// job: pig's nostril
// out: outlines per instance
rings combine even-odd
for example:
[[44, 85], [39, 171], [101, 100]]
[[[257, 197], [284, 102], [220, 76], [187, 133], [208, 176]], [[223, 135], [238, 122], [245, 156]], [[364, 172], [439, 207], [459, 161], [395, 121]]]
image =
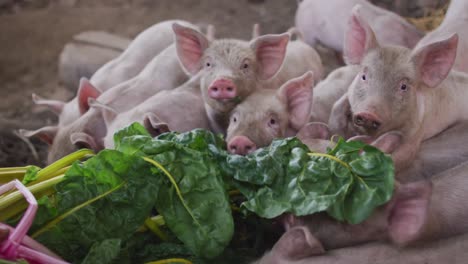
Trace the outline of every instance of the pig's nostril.
[[215, 92], [219, 91], [218, 90], [218, 88], [216, 87], [212, 87], [212, 90]]
[[247, 147], [246, 145], [246, 150], [249, 151], [252, 149], [252, 146], [248, 145]]
[[232, 92], [233, 90], [233, 88], [231, 87], [227, 87], [227, 91]]
[[236, 151], [237, 149], [237, 147], [233, 145], [231, 146], [230, 147], [231, 152], [232, 151]]
[[364, 119], [360, 116], [357, 116], [355, 120], [356, 122], [356, 124], [363, 124], [364, 123]]
[[375, 129], [379, 128], [381, 124], [379, 123], [381, 122], [373, 121], [372, 123], [372, 127]]

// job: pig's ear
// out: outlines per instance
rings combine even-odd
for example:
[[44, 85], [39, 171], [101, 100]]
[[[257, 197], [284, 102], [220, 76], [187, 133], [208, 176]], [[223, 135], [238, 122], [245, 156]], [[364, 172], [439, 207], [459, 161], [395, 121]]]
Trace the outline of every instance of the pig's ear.
[[118, 112], [114, 109], [113, 108], [102, 103], [93, 98], [89, 98], [88, 101], [88, 105], [91, 107], [101, 110], [101, 113], [104, 120], [105, 124], [110, 124], [115, 118], [118, 114]]
[[97, 88], [90, 83], [88, 79], [84, 78], [81, 78], [79, 87], [77, 95], [78, 97], [78, 103], [80, 114], [82, 115], [88, 111], [90, 107], [88, 102], [90, 98], [96, 99], [101, 93]]
[[168, 123], [164, 123], [153, 113], [146, 113], [144, 119], [144, 125], [145, 127], [152, 137], [155, 137], [167, 132], [170, 132], [170, 130], [167, 124]]
[[452, 68], [456, 58], [458, 42], [458, 35], [454, 34], [449, 38], [438, 42], [432, 43], [416, 50], [412, 53], [412, 58], [415, 63], [421, 79], [423, 83], [430, 87], [436, 87], [446, 78]]
[[324, 253], [325, 251], [322, 245], [310, 232], [306, 227], [294, 227], [285, 232], [282, 236], [277, 242], [272, 249], [272, 252], [276, 255], [285, 260], [299, 260], [315, 255], [319, 255]]
[[258, 70], [258, 74], [260, 79], [265, 80], [272, 78], [280, 69], [283, 63], [285, 56], [287, 47], [289, 40], [289, 34], [285, 33], [280, 35], [267, 35], [259, 37], [251, 41], [251, 47], [255, 52], [256, 59], [259, 65]]
[[56, 126], [48, 126], [32, 131], [21, 129], [20, 128], [19, 133], [25, 137], [37, 137], [44, 142], [50, 145], [52, 144], [55, 137], [58, 131], [58, 127]]
[[45, 99], [33, 93], [32, 95], [32, 99], [35, 104], [38, 105], [42, 105], [46, 106], [53, 112], [58, 115], [60, 115], [66, 103], [62, 101], [56, 100], [51, 100]]
[[70, 136], [70, 140], [72, 144], [73, 144], [79, 148], [85, 148], [90, 149], [96, 151], [100, 150], [100, 147], [92, 136], [86, 133], [82, 132], [75, 132], [77, 133], [72, 133]]
[[205, 49], [209, 46], [209, 42], [207, 38], [201, 33], [195, 30], [181, 25], [175, 22], [172, 27], [175, 34], [175, 39], [176, 49], [179, 60], [185, 71], [193, 75], [199, 72], [202, 66], [201, 61]]
[[392, 241], [399, 245], [404, 245], [417, 239], [421, 233], [428, 217], [428, 210], [429, 202], [432, 190], [432, 184], [428, 181], [421, 181], [397, 186], [394, 196], [389, 204], [390, 213], [388, 217], [389, 225], [389, 234]]
[[328, 125], [324, 123], [320, 122], [310, 122], [304, 126], [300, 129], [296, 136], [300, 139], [329, 139], [330, 137], [330, 133]]
[[364, 56], [368, 50], [376, 48], [378, 45], [376, 40], [375, 35], [368, 23], [362, 18], [361, 13], [361, 5], [355, 5], [351, 12], [351, 15], [348, 22], [348, 27], [345, 34], [344, 49], [344, 59], [347, 64], [360, 64]]
[[259, 23], [255, 23], [253, 26], [252, 31], [252, 39], [255, 39], [259, 37], [260, 35], [260, 30], [261, 32], [260, 25]]
[[289, 121], [290, 127], [298, 131], [308, 122], [311, 109], [312, 105], [312, 88], [314, 80], [313, 77], [313, 73], [310, 71], [299, 77], [290, 80], [283, 85], [281, 87], [278, 91], [280, 97], [287, 103], [289, 115]]

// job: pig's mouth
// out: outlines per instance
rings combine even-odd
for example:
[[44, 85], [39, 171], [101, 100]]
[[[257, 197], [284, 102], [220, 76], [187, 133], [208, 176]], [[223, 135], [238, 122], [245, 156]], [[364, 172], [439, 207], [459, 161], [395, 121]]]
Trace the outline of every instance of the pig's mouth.
[[238, 104], [243, 101], [242, 100], [240, 96], [235, 96], [237, 97], [222, 99], [216, 99], [219, 101], [223, 103], [231, 103]]

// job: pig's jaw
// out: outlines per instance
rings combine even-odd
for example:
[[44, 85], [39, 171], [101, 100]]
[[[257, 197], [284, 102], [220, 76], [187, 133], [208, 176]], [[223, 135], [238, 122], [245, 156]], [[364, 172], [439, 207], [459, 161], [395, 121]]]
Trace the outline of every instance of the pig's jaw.
[[221, 112], [216, 110], [212, 108], [209, 104], [205, 103], [205, 107], [208, 119], [210, 124], [211, 130], [215, 132], [216, 133], [221, 133], [225, 135], [226, 134], [226, 130], [229, 124], [229, 113], [231, 112]]

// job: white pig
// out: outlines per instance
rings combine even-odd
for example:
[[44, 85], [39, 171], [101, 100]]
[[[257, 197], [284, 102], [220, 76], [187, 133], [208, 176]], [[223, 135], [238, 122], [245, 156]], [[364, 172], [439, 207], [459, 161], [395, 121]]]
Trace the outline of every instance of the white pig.
[[328, 123], [328, 122], [332, 108], [335, 102], [345, 94], [360, 69], [359, 66], [353, 65], [347, 65], [339, 68], [330, 73], [327, 78], [317, 84], [314, 88], [313, 101], [310, 118], [310, 122], [319, 122]]
[[453, 69], [458, 71], [462, 71], [468, 73], [468, 32], [466, 28], [468, 24], [468, 1], [464, 0], [451, 0], [449, 7], [441, 24], [437, 29], [429, 33], [418, 42], [415, 49], [420, 48], [432, 43], [446, 39], [453, 35], [455, 33], [457, 33], [459, 39], [457, 53]]
[[396, 14], [373, 5], [369, 2], [365, 0], [305, 0], [300, 2], [296, 14], [295, 22], [297, 28], [303, 32], [305, 40], [309, 45], [314, 45], [318, 42], [339, 52], [343, 52], [344, 37], [348, 19], [354, 6], [358, 4], [362, 6], [362, 13], [363, 17], [372, 22], [372, 29], [376, 32], [376, 36], [380, 43], [385, 44], [392, 44], [399, 45], [410, 48], [414, 47], [419, 40], [424, 35], [418, 29]]
[[392, 145], [392, 141], [399, 140], [398, 145], [392, 153], [392, 157], [397, 171], [406, 167], [411, 163], [419, 149], [420, 142], [437, 134], [456, 122], [468, 119], [468, 106], [465, 102], [468, 98], [468, 75], [451, 70], [456, 55], [458, 36], [454, 35], [447, 39], [412, 50], [403, 47], [391, 46], [379, 46], [370, 27], [361, 15], [359, 7], [355, 7], [350, 20], [350, 28], [346, 34], [345, 58], [349, 64], [359, 64], [361, 69], [351, 85], [347, 93], [335, 103], [328, 123], [333, 133], [348, 134], [345, 130], [350, 127], [354, 129], [353, 133], [370, 136], [376, 138], [388, 145]]
[[431, 182], [421, 181], [397, 185], [393, 196], [388, 203], [376, 209], [370, 217], [361, 223], [353, 225], [339, 222], [324, 214], [318, 214], [301, 217], [290, 216], [285, 217], [286, 227], [301, 226], [306, 226], [325, 249], [341, 248], [371, 241], [386, 240], [401, 246], [405, 246], [426, 241], [432, 241], [468, 232], [468, 210], [466, 210], [466, 199], [468, 199], [467, 179], [468, 161], [432, 177]]
[[[96, 98], [100, 93], [136, 76], [144, 69], [151, 60], [174, 42], [173, 35], [172, 24], [176, 22], [192, 28], [196, 28], [196, 26], [181, 20], [168, 20], [156, 24], [145, 30], [138, 35], [121, 55], [103, 66], [91, 77], [90, 82], [97, 87], [99, 87], [99, 91], [93, 91], [91, 97]], [[89, 109], [87, 102], [88, 94], [86, 93], [80, 98], [80, 90], [82, 90], [82, 84], [80, 81], [80, 86], [78, 90], [77, 96], [68, 102], [64, 102], [56, 100], [47, 100], [33, 94], [33, 101], [38, 105], [44, 105], [49, 107], [55, 113], [59, 115], [59, 126], [63, 126], [72, 122]], [[86, 97], [86, 101], [81, 99]]]
[[[197, 31], [175, 24], [174, 29], [179, 59], [187, 72], [191, 74], [202, 73], [200, 86], [210, 122], [214, 131], [224, 133], [228, 125], [230, 111], [240, 102], [258, 88], [278, 87], [283, 83], [290, 79], [301, 75], [310, 69], [307, 63], [307, 58], [301, 57], [299, 62], [283, 64], [284, 60], [289, 61], [286, 51], [289, 38], [289, 34], [275, 35], [267, 35], [256, 38], [249, 42], [231, 39], [224, 39], [209, 41]], [[290, 76], [293, 69], [295, 76]]]
[[172, 131], [183, 132], [189, 131], [196, 128], [209, 129], [209, 122], [205, 110], [203, 101], [199, 87], [199, 79], [196, 75], [195, 77], [176, 89], [161, 92], [149, 98], [137, 106], [126, 112], [116, 115], [109, 109], [104, 109], [105, 120], [109, 123], [107, 130], [107, 134], [104, 140], [104, 148], [113, 148], [114, 144], [113, 137], [114, 133], [134, 122], [138, 122], [145, 126], [152, 136], [156, 136], [164, 132]]
[[307, 123], [312, 103], [312, 96], [313, 76], [312, 72], [308, 72], [301, 76], [293, 79], [284, 84], [278, 89], [258, 89], [233, 109], [230, 119], [229, 126], [227, 130], [226, 142], [228, 143], [228, 149], [229, 153], [244, 155], [252, 152], [260, 147], [264, 147], [270, 144], [273, 139], [278, 138], [282, 138], [294, 135]]
[[[101, 103], [107, 105], [113, 109], [118, 113], [125, 112], [138, 105], [153, 95], [163, 90], [172, 89], [179, 86], [188, 78], [179, 64], [174, 45], [171, 45], [153, 59], [142, 72], [135, 77], [101, 94], [98, 98]], [[102, 139], [106, 134], [106, 124], [100, 110], [91, 109], [86, 111], [73, 122], [63, 125], [53, 127], [49, 126], [33, 131], [22, 131], [23, 135], [28, 136], [37, 136], [50, 145], [48, 156], [48, 164], [63, 156], [77, 150], [79, 147], [86, 146], [96, 151], [102, 149], [104, 145]], [[85, 88], [79, 90], [99, 90], [83, 79], [81, 83]], [[96, 97], [82, 95], [80, 92], [78, 96], [80, 102], [85, 103], [89, 108], [88, 99]], [[95, 124], [100, 121], [104, 124]]]
[[433, 242], [428, 242], [409, 248], [401, 248], [385, 242], [374, 242], [356, 246], [337, 249], [329, 251], [322, 255], [323, 250], [315, 244], [315, 239], [308, 229], [301, 227], [295, 227], [287, 231], [274, 246], [272, 250], [264, 255], [261, 259], [253, 263], [262, 264], [369, 264], [416, 264], [465, 263], [468, 256], [468, 251], [465, 249], [468, 242], [468, 234], [463, 234], [440, 240]]

